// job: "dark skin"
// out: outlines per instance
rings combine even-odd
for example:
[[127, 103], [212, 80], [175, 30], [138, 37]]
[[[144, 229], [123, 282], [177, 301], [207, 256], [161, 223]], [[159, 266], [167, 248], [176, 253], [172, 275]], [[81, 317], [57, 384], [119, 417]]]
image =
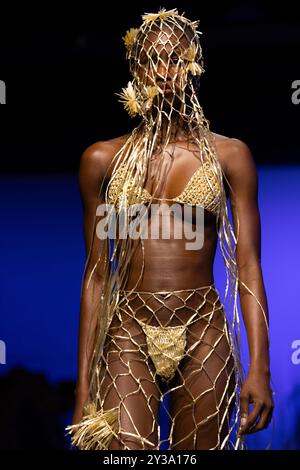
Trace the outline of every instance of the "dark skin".
[[[249, 148], [240, 140], [213, 134], [215, 138], [217, 158], [231, 186], [231, 190], [224, 179], [225, 190], [231, 204], [235, 233], [237, 229], [235, 210], [239, 216], [240, 229], [236, 255], [240, 279], [255, 293], [266, 314], [268, 321], [268, 308], [261, 266], [261, 236], [260, 217], [257, 199], [258, 182], [255, 164]], [[169, 291], [196, 287], [214, 283], [213, 274], [213, 263], [218, 239], [214, 214], [205, 210], [204, 244], [202, 248], [195, 251], [187, 250], [182, 240], [151, 239], [145, 240], [145, 269], [138, 287], [142, 290], [165, 290]], [[269, 345], [266, 324], [259, 305], [240, 283], [239, 293], [243, 317], [247, 333], [250, 356], [250, 367], [241, 391], [241, 435], [259, 431], [267, 427], [271, 420], [274, 405], [270, 385]], [[129, 136], [125, 135], [105, 142], [99, 142], [89, 147], [82, 155], [79, 176], [80, 188], [83, 205], [85, 243], [87, 252], [92, 248], [84, 282], [84, 287], [97, 260], [98, 244], [102, 241], [93, 242], [93, 221], [97, 205], [104, 203], [104, 193], [113, 169], [110, 165], [113, 158]], [[153, 193], [150, 181], [146, 181], [145, 187], [158, 198], [173, 198], [181, 194], [191, 177], [199, 166], [199, 155], [195, 154], [195, 147], [189, 143], [179, 119], [172, 121], [171, 141], [163, 157], [163, 162], [170, 170]], [[165, 105], [168, 109], [168, 100], [179, 85], [180, 71], [172, 54], [173, 43], [177, 44], [173, 34], [165, 30], [161, 33], [149, 34], [137, 73], [140, 79], [148, 85], [156, 84], [163, 90], [168, 87], [169, 91], [165, 98]], [[88, 327], [92, 309], [91, 289], [83, 289], [81, 304], [76, 401], [73, 424], [78, 423], [82, 416], [83, 406], [88, 399], [88, 365], [91, 357], [83, 353], [87, 348]], [[138, 249], [131, 262], [128, 280], [125, 288], [129, 289], [135, 286], [140, 274], [142, 258]], [[95, 295], [101, 295], [103, 280], [100, 262], [94, 275]], [[163, 122], [160, 139], [164, 140], [164, 133], [168, 126], [168, 122]], [[190, 44], [184, 37], [180, 44], [183, 50]], [[155, 158], [150, 165], [150, 173], [155, 174]], [[166, 65], [170, 56], [172, 60], [168, 69]], [[102, 193], [98, 194], [103, 182]]]
[[[254, 161], [250, 151], [246, 144], [239, 140], [214, 134], [218, 159], [233, 190], [234, 194], [227, 188], [231, 206], [238, 211], [240, 222], [240, 234], [237, 249], [237, 261], [241, 280], [256, 294], [268, 317], [268, 310], [261, 266], [261, 233], [259, 209], [257, 203], [257, 175]], [[271, 420], [274, 405], [270, 385], [269, 347], [266, 327], [260, 308], [255, 300], [240, 284], [239, 291], [243, 317], [247, 333], [250, 356], [250, 367], [241, 392], [241, 410], [242, 422], [241, 435], [256, 432], [266, 428]], [[179, 255], [170, 257], [170, 249], [167, 240], [151, 240], [152, 254], [145, 252], [145, 273], [140, 288], [172, 290], [210, 284], [213, 280], [213, 273], [212, 269], [217, 240], [214, 216], [209, 212], [205, 217], [205, 240], [203, 248], [190, 256], [188, 251]], [[91, 244], [93, 219], [97, 205], [104, 202], [105, 183], [103, 193], [98, 197], [99, 188], [114, 156], [125, 142], [128, 135], [105, 142], [98, 142], [86, 149], [81, 158], [79, 180], [84, 212], [84, 230], [86, 249], [88, 253]], [[91, 289], [84, 290], [81, 303], [78, 361], [78, 377], [76, 391], [76, 403], [73, 420], [73, 424], [78, 423], [82, 416], [83, 407], [88, 395], [88, 358], [83, 354], [86, 344], [89, 318], [91, 313]], [[181, 192], [199, 164], [196, 159], [191, 157], [191, 152], [183, 150], [184, 142], [178, 142], [180, 149], [175, 157], [173, 168], [170, 173], [163, 197], [174, 197]], [[131, 281], [134, 282], [140, 272], [140, 266], [138, 256], [131, 267]], [[86, 280], [97, 259], [96, 243], [87, 268]], [[102, 286], [101, 266], [95, 274], [95, 284], [99, 294]], [[174, 254], [183, 249], [180, 239], [171, 241], [179, 246], [174, 246]], [[159, 255], [159, 262], [155, 263], [155, 254]], [[236, 231], [236, 221], [234, 216], [234, 226]], [[250, 403], [254, 407], [250, 413]], [[182, 262], [185, 256], [186, 263]]]

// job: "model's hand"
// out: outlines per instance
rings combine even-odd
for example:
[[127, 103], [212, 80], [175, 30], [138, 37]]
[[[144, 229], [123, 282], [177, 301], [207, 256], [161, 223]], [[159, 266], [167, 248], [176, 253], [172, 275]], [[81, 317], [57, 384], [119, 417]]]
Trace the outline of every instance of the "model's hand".
[[[242, 387], [240, 396], [241, 416], [241, 420], [239, 432], [239, 435], [249, 434], [254, 433], [267, 428], [271, 420], [274, 406], [272, 391], [269, 384], [269, 376], [263, 373], [255, 372], [249, 372], [247, 378]], [[249, 404], [253, 404], [253, 408], [250, 413]]]

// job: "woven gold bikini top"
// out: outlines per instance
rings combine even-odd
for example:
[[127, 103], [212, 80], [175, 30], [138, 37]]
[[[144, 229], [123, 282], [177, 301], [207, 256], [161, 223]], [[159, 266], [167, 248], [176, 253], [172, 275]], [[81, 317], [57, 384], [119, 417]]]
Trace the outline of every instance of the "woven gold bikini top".
[[[198, 206], [200, 206], [217, 216], [220, 206], [221, 192], [218, 179], [212, 169], [210, 162], [206, 161], [196, 170], [180, 195], [173, 198], [162, 198], [154, 197], [155, 200], [171, 201]], [[108, 203], [118, 206], [123, 193], [124, 186], [126, 186], [126, 199], [128, 205], [147, 203], [152, 199], [151, 195], [145, 188], [134, 186], [133, 181], [126, 181], [124, 169], [124, 165], [120, 165], [110, 185], [108, 192]]]

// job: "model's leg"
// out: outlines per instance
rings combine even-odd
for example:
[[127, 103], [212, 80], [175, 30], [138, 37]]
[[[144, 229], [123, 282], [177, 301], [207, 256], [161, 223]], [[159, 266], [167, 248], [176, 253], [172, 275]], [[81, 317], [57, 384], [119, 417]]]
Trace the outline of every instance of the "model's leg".
[[156, 449], [159, 441], [158, 428], [158, 416], [159, 402], [161, 394], [154, 378], [154, 368], [148, 359], [144, 333], [138, 323], [128, 315], [122, 312], [122, 319], [114, 318], [107, 337], [103, 354], [103, 358], [99, 383], [99, 391], [103, 412], [118, 407], [118, 417], [117, 436], [113, 437], [108, 450], [123, 449]]
[[[170, 447], [177, 450], [204, 449], [223, 449], [228, 438], [229, 428], [229, 421], [235, 401], [235, 375], [234, 362], [226, 331], [226, 320], [223, 311], [218, 309], [211, 315], [206, 316], [189, 326], [187, 336], [187, 354], [181, 362], [178, 369], [178, 378], [176, 385], [171, 393], [171, 407], [172, 425], [170, 435]], [[212, 306], [207, 303], [206, 310], [211, 310]]]

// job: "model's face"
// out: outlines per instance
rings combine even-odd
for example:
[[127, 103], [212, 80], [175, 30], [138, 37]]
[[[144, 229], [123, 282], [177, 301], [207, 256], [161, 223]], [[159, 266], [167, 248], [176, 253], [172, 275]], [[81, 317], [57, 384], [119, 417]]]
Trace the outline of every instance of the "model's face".
[[139, 80], [146, 86], [158, 86], [161, 91], [164, 95], [171, 95], [175, 93], [178, 88], [184, 71], [180, 59], [185, 50], [189, 47], [188, 39], [179, 31], [165, 26], [161, 29], [157, 28], [147, 34], [139, 50], [138, 58], [136, 68], [136, 74]]

